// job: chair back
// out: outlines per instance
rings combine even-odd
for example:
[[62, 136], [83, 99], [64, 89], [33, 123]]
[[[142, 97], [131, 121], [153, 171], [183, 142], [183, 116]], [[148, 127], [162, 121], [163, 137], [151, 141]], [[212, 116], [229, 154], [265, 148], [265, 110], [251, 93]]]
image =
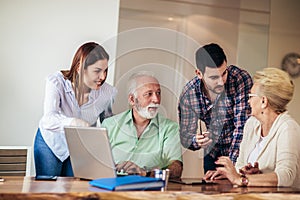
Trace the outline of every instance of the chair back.
[[0, 146], [0, 176], [29, 176], [30, 172], [31, 154], [31, 147], [23, 146]]

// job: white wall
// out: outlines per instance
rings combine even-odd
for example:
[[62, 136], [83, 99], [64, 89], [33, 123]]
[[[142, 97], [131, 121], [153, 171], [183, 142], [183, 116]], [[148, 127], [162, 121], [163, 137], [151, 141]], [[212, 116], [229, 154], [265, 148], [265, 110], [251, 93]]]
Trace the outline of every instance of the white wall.
[[[268, 56], [269, 34], [270, 12], [270, 0], [251, 0], [253, 1], [245, 0], [241, 0], [240, 22], [239, 26], [238, 47], [236, 57], [237, 55], [237, 62], [239, 66], [245, 68], [252, 76], [256, 71], [268, 66]], [[257, 12], [251, 12], [252, 10]]]
[[114, 71], [113, 72], [116, 49], [116, 39], [118, 23], [119, 0], [19, 0], [0, 0], [0, 55], [1, 61], [0, 68], [1, 72], [0, 77], [0, 93], [1, 95], [0, 106], [1, 117], [0, 122], [0, 145], [31, 145], [43, 111], [43, 104], [45, 81], [47, 75], [61, 69], [68, 69], [72, 58], [79, 46], [85, 42], [90, 41], [94, 41], [102, 43], [111, 56], [108, 82], [113, 83]]
[[[300, 0], [271, 0], [271, 9], [270, 28], [268, 58], [268, 62], [270, 67], [281, 67], [281, 62], [283, 58], [287, 53], [294, 52], [300, 54], [300, 25], [299, 21], [300, 17]], [[288, 106], [288, 110], [291, 115], [295, 118], [298, 123], [300, 123], [300, 111], [299, 107], [300, 101], [300, 77], [293, 79], [293, 81], [295, 86], [294, 95], [292, 100]]]

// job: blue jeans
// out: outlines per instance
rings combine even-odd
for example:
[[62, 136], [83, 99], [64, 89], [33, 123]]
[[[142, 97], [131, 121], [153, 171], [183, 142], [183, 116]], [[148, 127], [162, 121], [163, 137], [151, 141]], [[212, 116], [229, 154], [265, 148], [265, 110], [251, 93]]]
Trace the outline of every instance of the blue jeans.
[[34, 143], [34, 156], [36, 172], [36, 175], [42, 175], [63, 176], [73, 176], [73, 172], [69, 156], [65, 161], [61, 162], [53, 153], [46, 143], [45, 142], [41, 134], [39, 129], [38, 128], [36, 135]]

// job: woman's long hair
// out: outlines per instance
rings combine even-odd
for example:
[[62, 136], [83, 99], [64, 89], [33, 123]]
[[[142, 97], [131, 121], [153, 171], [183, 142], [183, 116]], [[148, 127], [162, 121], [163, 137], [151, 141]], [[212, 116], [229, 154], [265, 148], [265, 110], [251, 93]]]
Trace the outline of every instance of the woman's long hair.
[[[64, 76], [65, 79], [70, 80], [73, 85], [75, 94], [75, 96], [80, 106], [83, 101], [84, 97], [84, 89], [83, 76], [84, 70], [86, 70], [88, 66], [93, 64], [98, 61], [106, 59], [107, 61], [109, 60], [109, 56], [108, 54], [102, 46], [94, 42], [88, 42], [79, 47], [79, 48], [75, 54], [71, 65], [70, 70], [63, 70], [61, 71]], [[80, 69], [80, 73], [78, 73], [78, 69]], [[81, 74], [82, 76], [79, 75]]]

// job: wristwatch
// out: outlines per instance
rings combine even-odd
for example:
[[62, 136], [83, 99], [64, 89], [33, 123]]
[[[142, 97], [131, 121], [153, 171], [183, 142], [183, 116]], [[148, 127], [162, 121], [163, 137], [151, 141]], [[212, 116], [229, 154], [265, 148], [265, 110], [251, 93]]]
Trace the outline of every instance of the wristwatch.
[[247, 187], [249, 182], [249, 180], [247, 176], [243, 174], [240, 176], [240, 186], [245, 187]]

